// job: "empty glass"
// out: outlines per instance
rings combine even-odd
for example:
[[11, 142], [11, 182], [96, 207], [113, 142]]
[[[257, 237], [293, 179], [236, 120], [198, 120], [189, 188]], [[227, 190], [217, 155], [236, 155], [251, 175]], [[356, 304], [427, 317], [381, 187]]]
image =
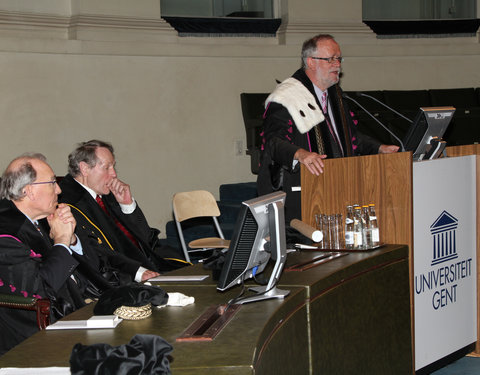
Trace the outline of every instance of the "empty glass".
[[343, 219], [343, 215], [341, 214], [335, 214], [334, 217], [334, 244], [333, 248], [336, 249], [342, 249], [345, 247], [344, 240], [344, 232]]
[[332, 215], [322, 215], [323, 219], [324, 237], [324, 249], [331, 249], [333, 244], [333, 229]]
[[323, 236], [323, 240], [319, 245], [319, 249], [342, 249], [345, 247], [344, 236], [344, 231], [343, 214], [333, 214], [329, 215], [325, 214], [314, 214], [316, 229], [322, 232]]
[[[317, 214], [313, 215], [315, 216], [316, 229], [322, 232], [323, 236], [325, 233], [324, 234], [323, 221], [323, 215], [321, 214]], [[325, 242], [325, 238], [323, 238], [323, 239], [318, 245], [319, 249], [323, 249], [324, 247]]]

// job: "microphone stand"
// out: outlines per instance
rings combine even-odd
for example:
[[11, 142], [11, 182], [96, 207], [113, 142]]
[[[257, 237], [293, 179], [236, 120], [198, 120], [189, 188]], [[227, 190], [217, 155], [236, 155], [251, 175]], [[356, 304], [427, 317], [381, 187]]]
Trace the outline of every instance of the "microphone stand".
[[349, 100], [353, 102], [366, 113], [374, 120], [385, 130], [396, 140], [397, 140], [400, 145], [401, 149], [402, 152], [406, 151], [405, 150], [403, 142], [387, 127], [374, 116], [360, 104], [355, 100], [346, 94], [344, 92], [342, 95], [344, 98]]

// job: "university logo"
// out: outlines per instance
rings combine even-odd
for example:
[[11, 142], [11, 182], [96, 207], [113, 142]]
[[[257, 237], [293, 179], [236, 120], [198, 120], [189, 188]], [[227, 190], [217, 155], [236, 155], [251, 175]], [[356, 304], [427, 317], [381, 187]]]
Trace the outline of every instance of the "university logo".
[[456, 232], [458, 225], [458, 220], [446, 211], [443, 211], [440, 215], [430, 227], [430, 231], [433, 239], [433, 254], [431, 265], [434, 265], [458, 258], [456, 242]]

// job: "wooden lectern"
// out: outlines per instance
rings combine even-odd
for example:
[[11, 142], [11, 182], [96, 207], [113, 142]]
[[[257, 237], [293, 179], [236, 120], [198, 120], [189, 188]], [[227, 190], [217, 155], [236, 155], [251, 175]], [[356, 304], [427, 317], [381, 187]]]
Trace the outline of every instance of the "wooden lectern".
[[[342, 213], [345, 218], [346, 205], [375, 203], [381, 242], [392, 244], [407, 244], [409, 248], [410, 269], [412, 332], [415, 332], [413, 319], [415, 315], [414, 302], [414, 172], [414, 166], [411, 152], [385, 154], [326, 160], [324, 172], [321, 176], [313, 176], [303, 165], [301, 170], [302, 202], [302, 221], [315, 227], [315, 214], [321, 213], [325, 214]], [[476, 165], [477, 186], [480, 186], [479, 178], [480, 174], [480, 145], [447, 147], [448, 156], [478, 155]], [[477, 191], [476, 254], [477, 270], [480, 256], [480, 224], [478, 203], [480, 199]], [[480, 355], [480, 335], [479, 320], [480, 304], [478, 303], [480, 286], [477, 275], [477, 339], [475, 353]]]
[[[324, 173], [317, 177], [302, 169], [301, 185], [302, 189], [302, 221], [315, 226], [314, 215], [320, 213], [330, 214], [335, 213], [345, 213], [346, 205], [375, 203], [379, 229], [382, 234], [382, 241], [386, 243], [407, 244], [411, 250], [413, 245], [412, 188], [412, 153], [398, 153], [394, 154], [373, 155], [366, 156], [325, 160], [325, 166]], [[384, 230], [387, 228], [396, 228], [393, 230]]]

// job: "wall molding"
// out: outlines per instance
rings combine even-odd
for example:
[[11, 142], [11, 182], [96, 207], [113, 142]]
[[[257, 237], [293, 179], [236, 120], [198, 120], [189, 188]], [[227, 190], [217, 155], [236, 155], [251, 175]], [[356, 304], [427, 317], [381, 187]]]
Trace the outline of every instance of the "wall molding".
[[370, 36], [375, 38], [375, 35], [370, 28], [361, 22], [351, 21], [353, 22], [338, 22], [324, 21], [326, 22], [310, 23], [282, 23], [277, 33], [279, 39], [281, 44], [296, 44], [300, 43], [314, 35], [319, 34], [333, 34], [337, 40], [347, 37], [360, 37], [363, 39]]
[[154, 40], [161, 41], [172, 41], [177, 39], [177, 33], [170, 25], [161, 18], [147, 18], [82, 14], [70, 16], [66, 16], [46, 14], [0, 11], [0, 36], [12, 36], [36, 38], [52, 38], [82, 40], [115, 41], [131, 41], [132, 39], [150, 41]]

